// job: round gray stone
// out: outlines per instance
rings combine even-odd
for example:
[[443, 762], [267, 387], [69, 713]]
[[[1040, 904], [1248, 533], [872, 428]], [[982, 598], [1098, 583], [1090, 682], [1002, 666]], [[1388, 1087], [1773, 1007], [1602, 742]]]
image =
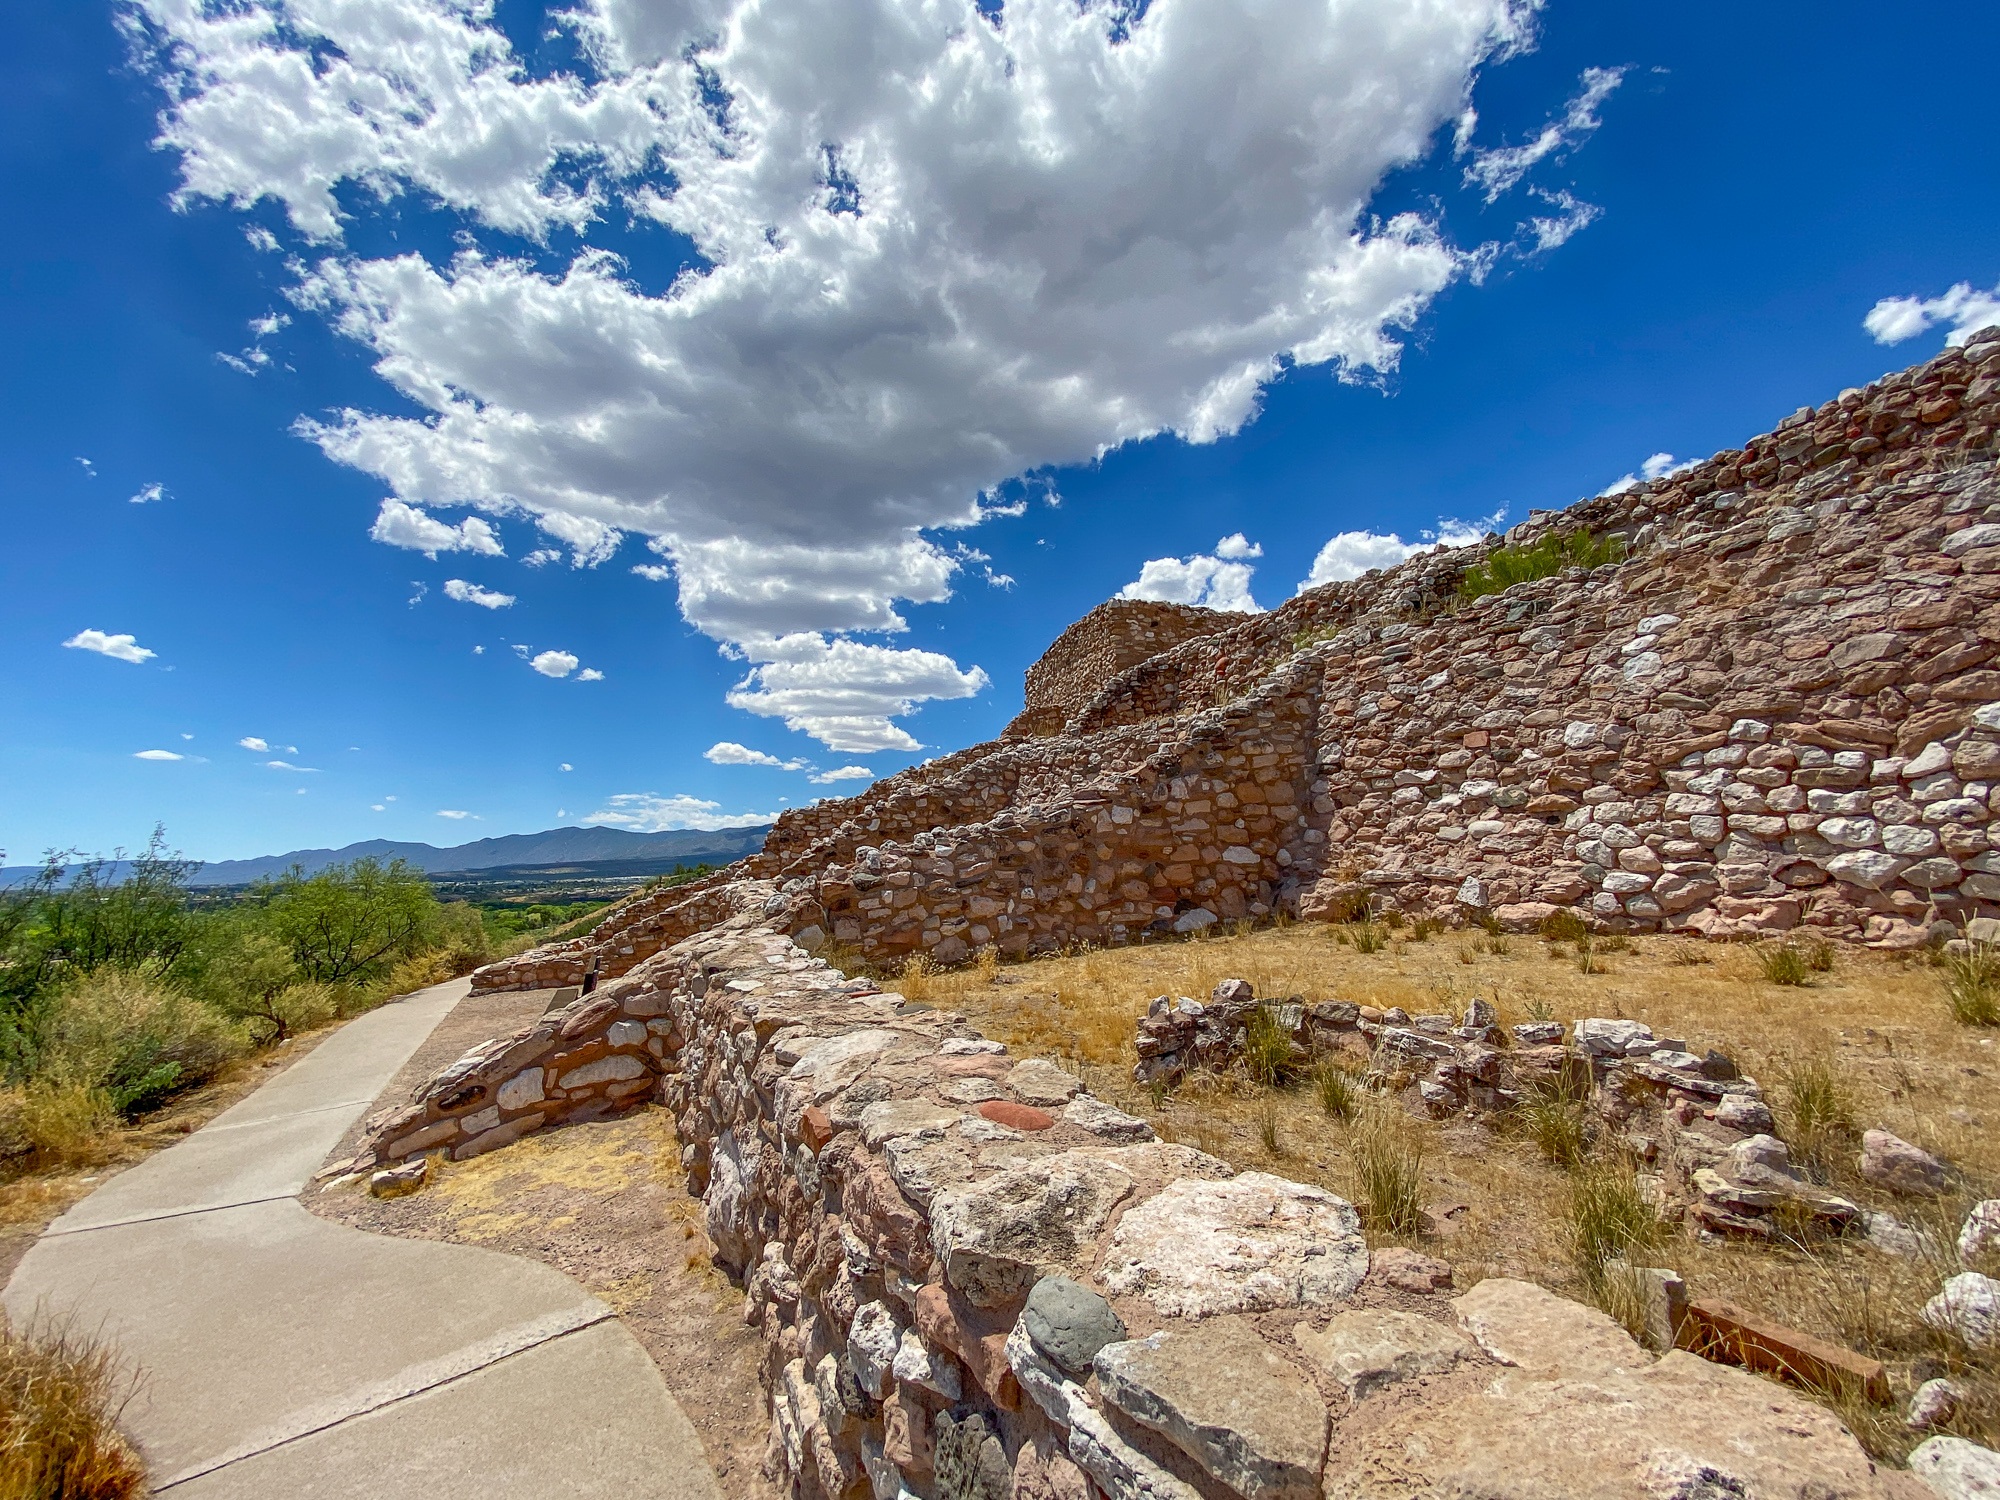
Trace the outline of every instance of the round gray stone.
[[1035, 1346], [1072, 1376], [1083, 1379], [1101, 1347], [1126, 1339], [1128, 1330], [1106, 1299], [1067, 1277], [1045, 1276], [1032, 1287], [1022, 1317], [1025, 1330]]

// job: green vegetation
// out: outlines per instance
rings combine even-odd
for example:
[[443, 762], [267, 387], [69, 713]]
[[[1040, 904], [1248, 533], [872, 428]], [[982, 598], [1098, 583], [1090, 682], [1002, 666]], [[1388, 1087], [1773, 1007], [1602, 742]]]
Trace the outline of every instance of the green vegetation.
[[1424, 1155], [1423, 1142], [1413, 1122], [1394, 1108], [1375, 1111], [1353, 1132], [1351, 1162], [1355, 1195], [1368, 1228], [1391, 1235], [1413, 1235], [1423, 1227], [1422, 1199]]
[[228, 899], [194, 898], [187, 885], [198, 865], [166, 850], [159, 830], [119, 879], [111, 862], [52, 852], [34, 880], [0, 892], [0, 1172], [91, 1161], [109, 1129], [213, 1078], [235, 1058], [519, 949], [525, 941], [493, 931], [474, 907], [439, 903], [423, 875], [405, 864], [360, 860], [307, 875], [297, 869]]
[[1631, 1166], [1616, 1162], [1576, 1173], [1571, 1180], [1563, 1226], [1571, 1257], [1579, 1274], [1595, 1295], [1605, 1285], [1608, 1267], [1620, 1260], [1636, 1264], [1638, 1254], [1653, 1247], [1661, 1235], [1661, 1224], [1654, 1209], [1641, 1192]]
[[1975, 943], [1958, 953], [1947, 953], [1943, 959], [1943, 976], [1946, 1001], [1954, 1020], [1965, 1026], [2000, 1026], [2000, 951], [1988, 943]]
[[1581, 528], [1566, 532], [1550, 532], [1529, 546], [1496, 546], [1483, 563], [1470, 568], [1459, 582], [1459, 597], [1468, 601], [1526, 582], [1556, 574], [1570, 568], [1592, 568], [1623, 559], [1625, 546], [1616, 538], [1600, 538], [1588, 530]]
[[1254, 1080], [1269, 1087], [1278, 1087], [1288, 1083], [1296, 1062], [1294, 1042], [1271, 1006], [1261, 1005], [1246, 1018], [1244, 1055], [1247, 1068]]
[[1824, 1174], [1844, 1142], [1857, 1133], [1852, 1102], [1845, 1083], [1828, 1055], [1797, 1057], [1783, 1067], [1780, 1078], [1780, 1122], [1796, 1161]]

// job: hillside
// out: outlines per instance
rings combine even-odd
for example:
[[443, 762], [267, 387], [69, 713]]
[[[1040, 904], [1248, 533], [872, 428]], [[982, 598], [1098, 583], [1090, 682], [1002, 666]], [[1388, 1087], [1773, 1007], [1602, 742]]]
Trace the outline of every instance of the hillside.
[[[500, 836], [442, 848], [419, 842], [368, 840], [333, 849], [308, 849], [249, 859], [219, 861], [202, 865], [189, 884], [208, 887], [239, 885], [277, 876], [296, 864], [310, 873], [335, 863], [371, 858], [386, 862], [400, 859], [427, 873], [445, 874], [518, 867], [584, 866], [598, 864], [728, 863], [758, 851], [769, 828], [757, 827], [711, 831], [679, 830], [648, 834], [598, 827], [568, 827], [536, 833]], [[0, 869], [0, 884], [35, 875], [40, 867], [21, 866]]]

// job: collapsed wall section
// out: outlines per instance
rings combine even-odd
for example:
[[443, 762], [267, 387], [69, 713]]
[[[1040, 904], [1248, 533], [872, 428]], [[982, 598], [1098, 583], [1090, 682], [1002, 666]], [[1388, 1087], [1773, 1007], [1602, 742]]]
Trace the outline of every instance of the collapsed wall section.
[[1061, 733], [1071, 718], [1100, 691], [1107, 680], [1184, 642], [1223, 630], [1233, 622], [1232, 615], [1188, 605], [1116, 598], [1101, 605], [1063, 631], [1026, 674], [1023, 711], [1003, 732], [1004, 739], [1025, 736], [1045, 737]]

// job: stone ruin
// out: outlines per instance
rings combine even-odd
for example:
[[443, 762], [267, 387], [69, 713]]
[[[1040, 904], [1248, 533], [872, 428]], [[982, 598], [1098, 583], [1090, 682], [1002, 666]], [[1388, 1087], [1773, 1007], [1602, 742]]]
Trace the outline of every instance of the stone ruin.
[[[479, 970], [476, 991], [577, 985], [595, 959], [600, 989], [463, 1058], [370, 1132], [364, 1164], [479, 1154], [534, 1130], [656, 1099], [673, 1112], [689, 1184], [764, 1341], [773, 1470], [798, 1497], [1061, 1500], [1434, 1494], [1880, 1496], [1919, 1493], [1876, 1470], [1829, 1412], [1776, 1386], [1675, 1349], [1656, 1359], [1600, 1315], [1523, 1283], [1490, 1280], [1451, 1301], [1407, 1252], [1368, 1252], [1353, 1208], [1330, 1194], [1168, 1144], [1064, 1075], [828, 965], [829, 944], [874, 967], [1131, 943], [1282, 912], [1317, 920], [1386, 911], [1528, 929], [1567, 909], [1595, 930], [1742, 937], [1795, 930], [1891, 948], [1995, 931], [2000, 859], [1988, 832], [2000, 795], [1999, 333], [1837, 398], [1684, 473], [1530, 518], [1505, 536], [1313, 591], [1254, 618], [1113, 602], [1071, 628], [1031, 672], [1026, 707], [1005, 736], [781, 818], [760, 854], [702, 881], [628, 901], [591, 934]], [[1650, 1157], [1663, 1195], [1712, 1233], [1760, 1235], [1789, 1201], [1834, 1224], [1845, 1211], [1793, 1173], [1750, 1079], [1622, 1021], [1495, 1038], [1490, 1015], [1420, 1019], [1303, 1005], [1286, 1023], [1366, 1056], [1430, 1110], [1481, 1109], [1585, 1066], [1598, 1114]], [[1459, 583], [1496, 550], [1587, 531], [1623, 556], [1466, 600]], [[1173, 1006], [1147, 1020], [1157, 1057], [1201, 1053], [1204, 1021]]]
[[720, 1260], [744, 1288], [743, 1317], [763, 1334], [762, 1382], [770, 1404], [769, 1472], [798, 1500], [1306, 1500], [1394, 1493], [1629, 1497], [1758, 1495], [1791, 1500], [1889, 1500], [1923, 1493], [1873, 1466], [1832, 1413], [1797, 1393], [1677, 1348], [1657, 1356], [1598, 1312], [1521, 1281], [1493, 1279], [1452, 1297], [1450, 1269], [1406, 1250], [1369, 1251], [1355, 1209], [1331, 1193], [1165, 1142], [1048, 1061], [1016, 1058], [951, 1015], [912, 1006], [809, 955], [785, 930], [788, 904], [771, 883], [742, 880], [711, 895], [731, 913], [510, 1037], [477, 1048], [426, 1086], [410, 1108], [374, 1122], [361, 1165], [392, 1164], [433, 1150], [471, 1156], [534, 1130], [651, 1097], [672, 1111], [688, 1180]]
[[[1384, 909], [1525, 928], [1568, 908], [1602, 931], [1754, 936], [1808, 927], [1833, 939], [1912, 947], [2000, 916], [2000, 853], [1989, 840], [2000, 761], [2000, 490], [1993, 433], [2000, 418], [2000, 330], [1784, 421], [1775, 431], [1676, 475], [1530, 519], [1479, 546], [1434, 552], [1247, 617], [1133, 602], [1108, 603], [1070, 629], [1030, 672], [1027, 704], [1005, 737], [890, 776], [858, 796], [784, 813], [759, 854], [703, 882], [635, 900], [592, 935], [481, 970], [480, 989], [576, 984], [593, 953], [616, 975], [713, 922], [718, 892], [746, 876], [777, 884], [775, 919], [810, 950], [830, 941], [882, 968], [919, 953], [949, 965], [990, 944], [1006, 957], [1133, 942], [1281, 911], [1316, 919]], [[1581, 532], [1622, 545], [1623, 560], [1540, 578], [1465, 602], [1459, 581], [1493, 551]]]

